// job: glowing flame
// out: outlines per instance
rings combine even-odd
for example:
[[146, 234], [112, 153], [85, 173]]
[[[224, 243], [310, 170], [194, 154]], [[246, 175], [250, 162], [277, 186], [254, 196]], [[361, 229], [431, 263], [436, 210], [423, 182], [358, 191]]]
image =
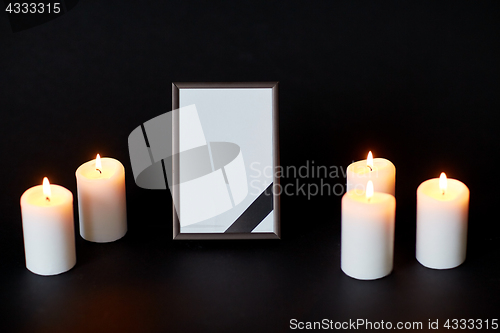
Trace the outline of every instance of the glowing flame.
[[43, 182], [43, 193], [47, 200], [48, 201], [50, 201], [51, 195], [51, 190], [49, 181], [47, 177], [44, 177]]
[[374, 170], [373, 169], [373, 156], [371, 151], [369, 151], [367, 158], [367, 167], [370, 168], [370, 171]]
[[101, 170], [102, 168], [100, 155], [98, 154], [97, 153], [96, 160], [96, 170], [100, 172], [98, 173], [102, 173]]
[[374, 192], [373, 183], [371, 180], [369, 180], [366, 187], [366, 192], [365, 192], [367, 200], [369, 201], [373, 196]]
[[443, 171], [440, 176], [439, 183], [439, 187], [443, 195], [444, 195], [447, 188], [447, 177], [445, 173]]

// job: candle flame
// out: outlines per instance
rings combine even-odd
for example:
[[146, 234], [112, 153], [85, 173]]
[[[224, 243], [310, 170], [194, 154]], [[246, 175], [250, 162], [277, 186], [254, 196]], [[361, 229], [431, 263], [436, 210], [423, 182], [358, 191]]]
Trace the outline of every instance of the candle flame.
[[96, 170], [100, 173], [102, 173], [101, 169], [102, 169], [101, 159], [99, 154], [97, 154], [96, 159]]
[[445, 173], [443, 171], [440, 176], [439, 183], [439, 187], [443, 195], [444, 195], [447, 188], [447, 177]]
[[372, 198], [374, 193], [373, 183], [370, 179], [367, 184], [365, 194], [368, 201]]
[[51, 190], [49, 181], [47, 177], [44, 177], [43, 180], [43, 193], [47, 200], [48, 201], [50, 201], [51, 195]]
[[371, 172], [373, 169], [373, 156], [371, 151], [369, 151], [367, 158], [367, 166], [370, 170]]

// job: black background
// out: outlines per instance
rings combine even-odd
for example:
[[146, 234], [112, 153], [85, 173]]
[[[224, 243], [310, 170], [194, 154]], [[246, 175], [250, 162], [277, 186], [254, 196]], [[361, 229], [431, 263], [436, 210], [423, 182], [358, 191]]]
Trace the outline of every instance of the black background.
[[[4, 11], [0, 16], [0, 103], [1, 117], [0, 324], [4, 331], [53, 332], [102, 330], [119, 331], [287, 331], [292, 317], [302, 321], [364, 319], [375, 321], [420, 321], [470, 318], [494, 319], [500, 315], [500, 263], [499, 176], [500, 8], [498, 1], [287, 2], [283, 1], [224, 2], [83, 0], [60, 18], [13, 34]], [[138, 189], [133, 180], [128, 156], [127, 135], [143, 122], [171, 109], [171, 81], [280, 81], [280, 149], [282, 166], [299, 166], [313, 160], [315, 165], [340, 166], [365, 158], [368, 149], [397, 165], [397, 211], [394, 273], [377, 281], [356, 281], [340, 271], [340, 197], [334, 195], [318, 197], [282, 196], [282, 240], [270, 241], [172, 241], [170, 192]], [[75, 169], [98, 154], [117, 158], [126, 166], [129, 231], [123, 239], [109, 245], [86, 242], [77, 234], [77, 266], [60, 276], [40, 277], [25, 269], [19, 198], [27, 188], [39, 184], [44, 176], [76, 193]], [[441, 171], [466, 183], [471, 191], [468, 258], [460, 268], [443, 271], [426, 269], [414, 259], [416, 189], [422, 181], [439, 176]], [[346, 182], [341, 178], [327, 180], [332, 184]]]

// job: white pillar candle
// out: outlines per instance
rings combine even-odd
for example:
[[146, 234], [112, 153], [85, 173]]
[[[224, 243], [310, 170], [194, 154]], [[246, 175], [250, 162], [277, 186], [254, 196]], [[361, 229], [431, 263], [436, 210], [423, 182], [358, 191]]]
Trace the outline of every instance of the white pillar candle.
[[26, 267], [32, 272], [41, 275], [53, 275], [65, 272], [72, 268], [76, 263], [75, 241], [73, 211], [73, 197], [71, 192], [62, 186], [49, 184], [48, 179], [44, 178], [43, 184], [31, 188], [24, 192], [20, 199], [25, 253]]
[[83, 164], [76, 170], [79, 213], [80, 236], [89, 241], [101, 243], [111, 242], [122, 238], [127, 232], [126, 200], [125, 185], [125, 173], [123, 165], [116, 159], [104, 157], [102, 160], [98, 154], [96, 159]]
[[417, 225], [416, 248], [416, 258], [424, 266], [436, 269], [447, 269], [456, 267], [463, 263], [466, 257], [469, 197], [469, 190], [465, 184], [455, 179], [447, 179], [443, 172], [440, 178], [431, 179], [424, 182], [417, 188]]
[[393, 270], [393, 257], [395, 222], [395, 210], [396, 200], [391, 194], [377, 192], [373, 193], [373, 182], [369, 180], [364, 193], [354, 190], [347, 192], [342, 199], [341, 240], [341, 268], [347, 276], [362, 280], [378, 279], [387, 275]]
[[373, 183], [375, 192], [380, 192], [395, 195], [395, 176], [396, 170], [394, 164], [389, 160], [382, 158], [373, 158], [371, 151], [370, 151], [366, 160], [357, 161], [349, 165], [347, 169], [347, 192], [355, 189], [360, 193], [365, 191], [364, 187], [370, 179]]

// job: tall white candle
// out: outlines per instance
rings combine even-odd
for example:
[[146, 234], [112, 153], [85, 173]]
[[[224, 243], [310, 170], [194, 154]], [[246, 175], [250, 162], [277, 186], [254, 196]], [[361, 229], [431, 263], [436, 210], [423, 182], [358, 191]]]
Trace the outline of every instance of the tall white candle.
[[50, 185], [48, 179], [44, 178], [43, 184], [30, 188], [20, 198], [26, 265], [31, 272], [41, 275], [53, 275], [62, 273], [72, 268], [76, 263], [75, 241], [73, 211], [73, 197], [70, 191], [60, 185]]
[[437, 269], [447, 269], [456, 267], [463, 263], [466, 257], [469, 199], [470, 193], [466, 185], [456, 179], [447, 179], [443, 172], [440, 178], [431, 179], [424, 182], [417, 188], [417, 222], [416, 255], [417, 260], [426, 267]]
[[123, 237], [127, 231], [126, 199], [125, 184], [125, 173], [123, 165], [116, 159], [106, 157], [101, 159], [98, 154], [96, 159], [82, 164], [76, 171], [79, 213], [80, 235], [85, 239], [89, 241], [102, 243], [115, 241]]
[[395, 176], [396, 170], [394, 164], [389, 160], [382, 158], [373, 158], [372, 152], [370, 151], [366, 160], [357, 161], [349, 165], [347, 169], [347, 191], [356, 190], [360, 193], [365, 191], [364, 187], [370, 179], [373, 183], [375, 192], [380, 192], [395, 195]]
[[341, 242], [341, 268], [347, 276], [362, 280], [370, 280], [384, 277], [392, 271], [393, 265], [394, 232], [395, 228], [395, 209], [396, 201], [393, 195], [377, 192], [373, 193], [373, 181], [368, 181], [365, 193], [353, 190], [346, 193], [342, 199]]

